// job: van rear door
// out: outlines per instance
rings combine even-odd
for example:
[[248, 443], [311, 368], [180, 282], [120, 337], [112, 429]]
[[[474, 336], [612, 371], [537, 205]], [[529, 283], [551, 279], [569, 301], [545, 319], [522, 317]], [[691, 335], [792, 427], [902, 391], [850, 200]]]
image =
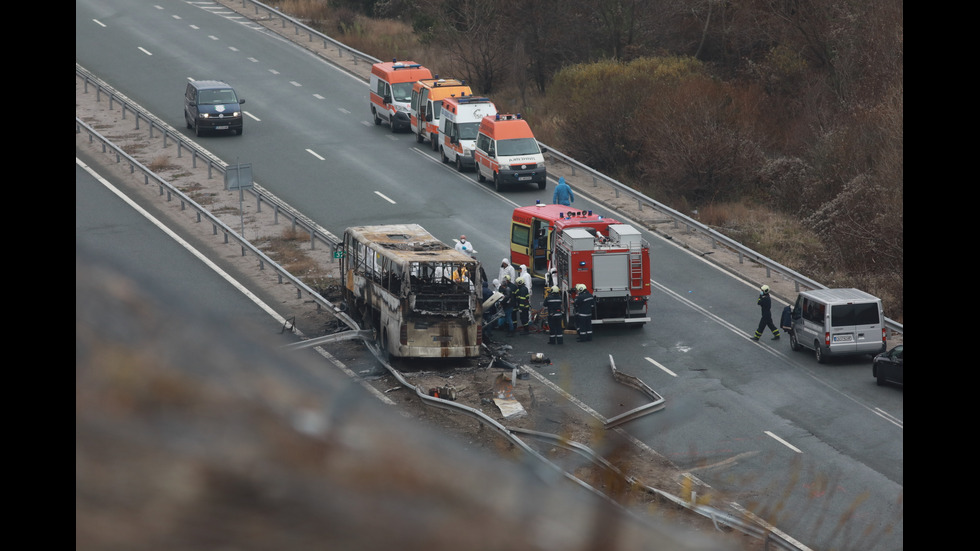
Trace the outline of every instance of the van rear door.
[[834, 354], [860, 353], [870, 350], [877, 350], [881, 341], [881, 321], [877, 302], [858, 302], [834, 305], [830, 307], [831, 347]]

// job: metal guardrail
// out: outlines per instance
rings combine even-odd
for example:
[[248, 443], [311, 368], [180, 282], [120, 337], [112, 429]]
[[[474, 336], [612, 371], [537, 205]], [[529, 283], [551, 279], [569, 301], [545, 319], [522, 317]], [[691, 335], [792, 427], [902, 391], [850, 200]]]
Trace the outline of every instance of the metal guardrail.
[[[313, 300], [318, 309], [325, 308], [351, 329], [358, 330], [359, 326], [344, 311], [327, 300], [270, 258], [205, 208], [135, 159], [76, 116], [76, 133], [88, 133], [90, 143], [96, 141], [102, 144], [103, 153], [114, 155], [117, 163], [128, 163], [131, 174], [139, 171], [143, 176], [145, 185], [155, 184], [168, 201], [179, 200], [182, 210], [189, 207], [197, 212], [197, 222], [207, 219], [212, 225], [214, 235], [222, 234], [226, 243], [232, 240], [240, 245], [243, 257], [250, 253], [258, 259], [260, 270], [269, 264], [276, 273], [281, 284], [286, 279], [297, 288], [297, 298], [302, 299], [304, 292]], [[208, 163], [209, 179], [214, 171], [224, 172], [226, 165], [208, 152], [201, 149], [168, 126], [80, 67], [76, 66], [77, 75], [85, 80], [86, 92], [90, 85], [96, 87], [96, 94], [106, 94], [111, 104], [115, 102], [122, 106], [124, 119], [127, 110], [135, 115], [137, 130], [141, 119], [149, 123], [151, 138], [154, 130], [164, 133], [165, 142], [169, 139], [177, 143], [178, 157], [185, 150]], [[265, 202], [286, 213], [293, 221], [294, 226], [301, 225], [311, 234], [311, 248], [318, 239], [335, 250], [338, 242], [332, 235], [255, 184], [253, 192], [259, 205]]]
[[[697, 221], [590, 167], [541, 142], [537, 142], [544, 150], [548, 163], [561, 162], [570, 168], [574, 176], [579, 170], [591, 176], [594, 188], [602, 184], [613, 188], [617, 198], [622, 194], [636, 201], [639, 209], [649, 208], [673, 221], [675, 227], [683, 226], [689, 231], [702, 234], [710, 239], [713, 249], [720, 245], [729, 248], [737, 254], [740, 264], [746, 258], [763, 266], [771, 277], [772, 271], [785, 276], [794, 282], [796, 291], [828, 288], [822, 284], [788, 268]], [[267, 16], [273, 16], [282, 20], [282, 28], [292, 27], [297, 35], [304, 32], [311, 42], [315, 40], [322, 41], [325, 47], [335, 47], [341, 55], [345, 53], [357, 63], [361, 61], [367, 64], [377, 63], [381, 60], [347, 46], [292, 18], [256, 0], [240, 0], [243, 7], [252, 6], [256, 14], [263, 13]], [[895, 333], [904, 333], [902, 324], [890, 319], [885, 318], [885, 326]]]
[[[83, 67], [76, 63], [76, 76], [84, 81], [84, 93], [91, 93], [90, 88], [94, 89], [97, 102], [102, 102], [104, 95], [111, 111], [118, 103], [123, 119], [127, 119], [127, 113], [133, 115], [136, 130], [141, 130], [141, 123], [146, 124], [151, 139], [157, 133], [161, 134], [165, 148], [172, 141], [176, 146], [178, 159], [186, 153], [192, 155], [192, 166], [196, 168], [199, 160], [207, 164], [209, 180], [214, 178], [216, 173], [223, 177], [229, 165], [187, 138], [182, 134], [100, 79]], [[295, 230], [299, 226], [310, 235], [310, 247], [315, 249], [317, 241], [335, 251], [340, 241], [337, 237], [256, 183], [247, 190], [255, 197], [257, 211], [261, 212], [264, 203], [274, 209], [274, 221], [278, 224], [280, 213], [290, 219]], [[152, 171], [145, 176], [149, 179]], [[117, 162], [121, 155], [117, 154]]]

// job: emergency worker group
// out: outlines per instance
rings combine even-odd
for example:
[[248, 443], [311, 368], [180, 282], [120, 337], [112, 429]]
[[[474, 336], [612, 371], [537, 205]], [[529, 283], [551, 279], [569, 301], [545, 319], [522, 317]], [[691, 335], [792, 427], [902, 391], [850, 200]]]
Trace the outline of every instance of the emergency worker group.
[[[520, 326], [520, 335], [530, 334], [531, 312], [532, 279], [525, 265], [520, 265], [520, 273], [512, 266], [509, 259], [505, 258], [501, 261], [498, 277], [490, 283], [483, 277], [483, 295], [485, 300], [495, 293], [500, 293], [503, 298], [483, 310], [484, 336], [489, 340], [494, 328], [502, 329], [506, 326], [506, 336], [514, 336]], [[565, 315], [556, 270], [552, 267], [546, 275], [542, 311], [546, 313], [549, 338], [548, 344], [563, 344]], [[750, 340], [759, 341], [767, 328], [772, 332], [772, 340], [780, 340], [781, 332], [792, 333], [791, 307], [786, 305], [781, 312], [779, 327], [774, 324], [771, 311], [772, 303], [769, 285], [762, 285], [756, 302], [759, 307], [761, 316], [758, 326]], [[591, 342], [593, 337], [592, 322], [595, 299], [584, 284], [575, 285], [574, 312], [574, 323], [578, 342]], [[457, 244], [458, 249], [473, 256], [472, 245], [465, 241], [465, 236], [461, 236]]]

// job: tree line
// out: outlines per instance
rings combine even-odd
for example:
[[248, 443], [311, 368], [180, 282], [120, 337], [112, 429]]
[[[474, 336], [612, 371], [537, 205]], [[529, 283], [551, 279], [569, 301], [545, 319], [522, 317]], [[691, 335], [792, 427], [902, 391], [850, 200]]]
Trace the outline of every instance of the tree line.
[[392, 44], [379, 41], [363, 50], [379, 58], [409, 57], [466, 81], [490, 98], [508, 97], [530, 122], [540, 140], [680, 211], [728, 203], [750, 203], [795, 221], [799, 226], [785, 238], [806, 240], [806, 252], [783, 262], [779, 249], [793, 246], [776, 241], [768, 251], [743, 227], [738, 240], [829, 286], [855, 286], [883, 297], [889, 317], [901, 319], [903, 307], [903, 5], [890, 0], [499, 0], [331, 0], [333, 26], [324, 32], [356, 34], [355, 16], [400, 22], [409, 27], [418, 47], [413, 51], [392, 52]]

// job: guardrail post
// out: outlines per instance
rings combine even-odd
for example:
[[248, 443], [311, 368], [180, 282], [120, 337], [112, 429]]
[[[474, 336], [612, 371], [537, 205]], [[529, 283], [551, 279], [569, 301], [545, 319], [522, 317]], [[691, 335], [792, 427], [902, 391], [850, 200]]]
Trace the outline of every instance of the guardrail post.
[[278, 225], [279, 208], [279, 204], [275, 204], [274, 207], [274, 225]]
[[315, 249], [315, 241], [316, 241], [315, 237], [315, 232], [312, 230], [310, 230], [310, 249], [313, 250]]

